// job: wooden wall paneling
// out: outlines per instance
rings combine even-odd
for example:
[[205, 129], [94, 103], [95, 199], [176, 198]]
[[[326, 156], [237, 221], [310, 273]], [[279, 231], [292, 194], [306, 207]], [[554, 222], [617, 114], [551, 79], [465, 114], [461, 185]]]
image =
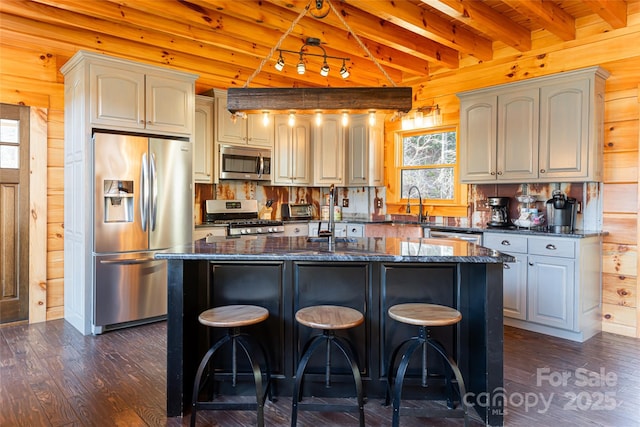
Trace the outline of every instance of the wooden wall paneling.
[[[640, 325], [640, 296], [636, 291], [636, 311], [635, 315], [636, 329], [636, 337], [640, 338], [640, 328], [637, 326]], [[636, 107], [637, 117], [638, 123], [640, 123], [640, 81], [637, 86], [636, 97]], [[640, 233], [637, 232], [640, 231], [640, 215], [637, 215], [637, 221], [636, 244], [640, 241]], [[640, 272], [640, 261], [636, 256], [636, 270]], [[640, 188], [638, 188], [636, 194], [636, 200], [640, 202]], [[638, 144], [640, 145], [640, 125], [638, 127], [639, 131], [637, 137]], [[636, 212], [640, 212], [640, 204], [636, 204]]]
[[47, 213], [47, 219], [49, 223], [64, 223], [64, 196], [61, 192], [52, 193], [50, 190], [47, 196], [47, 204], [48, 208]]
[[638, 120], [628, 120], [626, 121], [609, 122], [605, 124], [604, 145], [604, 153], [615, 152], [634, 151], [638, 151]]
[[627, 184], [604, 184], [603, 211], [606, 213], [638, 213], [638, 183], [629, 183]]
[[62, 223], [48, 223], [47, 228], [47, 249], [50, 251], [62, 251], [64, 248], [64, 228]]
[[49, 251], [47, 254], [47, 280], [54, 278], [64, 278], [64, 251]]
[[636, 308], [604, 303], [603, 306], [603, 322], [602, 327], [604, 332], [609, 332], [627, 336], [636, 336], [637, 325]]
[[47, 284], [49, 289], [47, 293], [47, 321], [52, 319], [51, 313], [59, 311], [63, 314], [64, 298], [64, 278], [58, 278], [56, 279], [48, 279]]
[[603, 180], [607, 183], [623, 183], [638, 182], [638, 151], [627, 151], [625, 152], [605, 152], [603, 156], [604, 168]]
[[603, 273], [630, 276], [637, 276], [638, 269], [637, 262], [637, 246], [633, 245], [625, 245], [613, 243], [603, 243]]
[[614, 305], [637, 308], [636, 296], [637, 288], [637, 277], [633, 276], [618, 275], [608, 273], [603, 275], [603, 303]]
[[47, 121], [48, 115], [46, 110], [32, 107], [30, 111], [30, 148], [29, 209], [30, 213], [29, 220], [29, 323], [34, 323], [46, 321], [47, 296], [47, 202], [46, 194], [47, 190]]
[[606, 96], [605, 107], [605, 123], [609, 123], [630, 120], [637, 120], [638, 113], [637, 90], [633, 90], [629, 90], [615, 93], [621, 97], [619, 97], [612, 99]]
[[614, 243], [630, 245], [634, 245], [638, 242], [636, 237], [638, 233], [637, 226], [637, 214], [621, 214], [605, 213], [603, 217], [603, 230], [606, 230], [607, 234], [603, 236], [603, 243]]

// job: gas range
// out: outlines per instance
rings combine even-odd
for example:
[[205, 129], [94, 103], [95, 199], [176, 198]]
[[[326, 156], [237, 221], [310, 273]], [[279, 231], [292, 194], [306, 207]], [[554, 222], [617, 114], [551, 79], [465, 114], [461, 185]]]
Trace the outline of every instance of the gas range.
[[266, 220], [258, 218], [258, 206], [256, 200], [207, 200], [205, 207], [205, 219], [204, 224], [221, 225], [227, 225], [227, 236], [233, 236], [259, 234], [266, 234], [283, 233], [284, 229], [283, 222], [276, 220]]

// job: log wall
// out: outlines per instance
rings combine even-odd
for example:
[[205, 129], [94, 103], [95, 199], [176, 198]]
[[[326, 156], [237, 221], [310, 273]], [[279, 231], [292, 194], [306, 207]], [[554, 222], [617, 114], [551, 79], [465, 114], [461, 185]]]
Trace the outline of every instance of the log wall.
[[[603, 31], [601, 21], [588, 17], [577, 20], [577, 40], [562, 42], [544, 30], [532, 36], [533, 51], [523, 54], [497, 43], [494, 49], [494, 59], [480, 63], [471, 57], [461, 59], [461, 67], [457, 70], [433, 70], [430, 76], [414, 85], [415, 106], [439, 104], [444, 114], [444, 125], [458, 125], [459, 105], [455, 93], [599, 64], [612, 74], [606, 84], [606, 132], [604, 144], [605, 177], [604, 194], [604, 229], [608, 231], [603, 250], [603, 297], [604, 305], [603, 330], [640, 338], [640, 297], [637, 281], [638, 267], [638, 152], [640, 108], [640, 6], [635, 3], [629, 6], [627, 27], [617, 30]], [[63, 292], [63, 159], [64, 125], [63, 78], [58, 69], [78, 50], [74, 45], [0, 27], [0, 102], [26, 105], [47, 109], [47, 196], [46, 319], [62, 318], [64, 309]], [[387, 182], [395, 182], [390, 172], [393, 160], [393, 132], [400, 124], [388, 122], [386, 158]], [[128, 48], [127, 43], [112, 45], [124, 53]], [[26, 24], [36, 29], [39, 24], [34, 21]]]

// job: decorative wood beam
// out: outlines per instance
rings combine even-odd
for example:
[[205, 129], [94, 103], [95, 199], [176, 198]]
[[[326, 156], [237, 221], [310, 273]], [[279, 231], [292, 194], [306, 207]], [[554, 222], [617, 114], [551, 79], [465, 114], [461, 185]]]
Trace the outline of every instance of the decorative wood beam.
[[422, 0], [422, 2], [434, 8], [488, 36], [493, 39], [498, 40], [522, 52], [525, 52], [531, 49], [532, 44], [530, 31], [514, 22], [496, 11], [485, 3], [475, 0]]
[[533, 0], [521, 1], [523, 0], [503, 0], [503, 2], [520, 13], [526, 16], [530, 16], [548, 31], [565, 41], [570, 41], [575, 39], [576, 32], [575, 23], [575, 19], [561, 8], [551, 1]]
[[[363, 10], [335, 1], [333, 3], [338, 12], [358, 36], [366, 38], [406, 52], [410, 52], [416, 56], [433, 62], [450, 69], [456, 69], [459, 65], [459, 55], [457, 51], [427, 38], [423, 37], [389, 22], [380, 19], [366, 12], [366, 2], [362, 4]], [[299, 12], [308, 4], [308, 0], [265, 0], [271, 3]], [[322, 21], [334, 27], [345, 28], [335, 13], [329, 13]]]
[[624, 28], [627, 24], [627, 2], [620, 0], [616, 1], [608, 0], [583, 0], [582, 2], [588, 6], [592, 11], [596, 13], [614, 29]]
[[412, 32], [423, 36], [449, 47], [473, 56], [485, 62], [493, 58], [492, 42], [488, 39], [481, 37], [462, 27], [458, 26], [423, 8], [406, 1], [380, 0], [348, 0], [349, 4], [364, 11]]
[[312, 112], [320, 110], [327, 113], [333, 113], [347, 110], [352, 113], [368, 112], [372, 110], [379, 112], [393, 112], [397, 111], [408, 112], [412, 107], [412, 87], [360, 87], [358, 88], [230, 88], [227, 92], [227, 108], [231, 112], [259, 113], [266, 110], [273, 112], [307, 111]]

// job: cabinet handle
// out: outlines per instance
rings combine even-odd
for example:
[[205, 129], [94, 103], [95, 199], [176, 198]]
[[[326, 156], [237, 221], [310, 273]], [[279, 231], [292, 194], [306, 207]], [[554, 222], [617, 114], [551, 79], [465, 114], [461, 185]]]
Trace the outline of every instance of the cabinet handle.
[[356, 228], [352, 228], [351, 232], [352, 231], [354, 233], [358, 230]]
[[534, 263], [530, 262], [529, 263], [528, 262], [529, 266], [534, 266]]
[[503, 240], [501, 243], [501, 245], [508, 246], [510, 246], [510, 241], [506, 240]]
[[502, 171], [498, 171], [497, 175], [501, 175], [504, 173]]
[[490, 174], [493, 176], [497, 175], [496, 174], [493, 170]]
[[295, 228], [294, 231], [296, 233], [300, 233], [300, 229], [299, 228]]
[[546, 249], [551, 250], [555, 250], [557, 249], [555, 245], [551, 244], [547, 244], [546, 247]]
[[507, 270], [512, 268], [506, 263], [503, 264], [503, 269]]
[[540, 173], [546, 173], [546, 170], [544, 169], [540, 169]]

